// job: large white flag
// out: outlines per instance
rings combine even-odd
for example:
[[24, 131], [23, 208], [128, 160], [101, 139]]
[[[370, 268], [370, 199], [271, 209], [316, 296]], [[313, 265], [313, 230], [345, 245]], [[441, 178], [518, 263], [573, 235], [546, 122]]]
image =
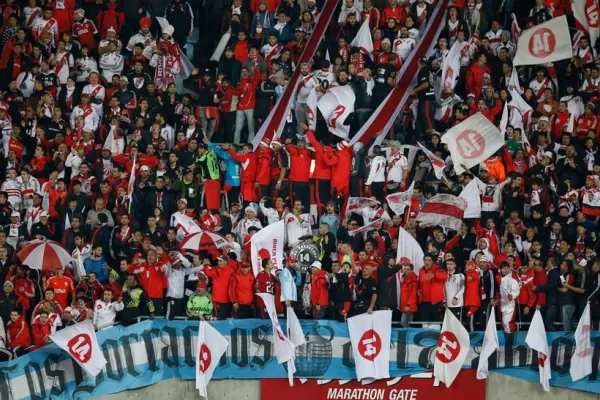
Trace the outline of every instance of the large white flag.
[[550, 391], [551, 367], [549, 358], [550, 354], [543, 320], [540, 311], [536, 310], [529, 328], [525, 341], [530, 348], [538, 352], [538, 365], [540, 377], [540, 381], [545, 391]]
[[410, 207], [411, 203], [411, 198], [413, 191], [415, 182], [413, 181], [409, 189], [404, 192], [400, 192], [396, 193], [386, 196], [386, 200], [390, 209], [397, 215], [402, 215], [406, 207]]
[[350, 318], [347, 321], [350, 335], [357, 377], [358, 381], [366, 378], [381, 379], [390, 378], [389, 369], [392, 310], [386, 310], [384, 311], [375, 311], [371, 314], [364, 313]]
[[[287, 309], [287, 336], [288, 338], [294, 346], [296, 348], [306, 344], [306, 339], [303, 331], [299, 321], [295, 313], [293, 308], [288, 306]], [[295, 370], [294, 360], [288, 360], [288, 378], [290, 386], [293, 386], [293, 374]]]
[[441, 95], [441, 93], [444, 89], [454, 89], [460, 72], [460, 67], [461, 47], [458, 41], [453, 44], [448, 53], [446, 57], [443, 59], [442, 68], [441, 85], [439, 86], [440, 92], [438, 95]]
[[196, 353], [196, 387], [199, 391], [200, 396], [207, 398], [207, 387], [215, 369], [218, 365], [223, 355], [226, 351], [229, 345], [228, 340], [206, 321], [200, 321]]
[[294, 345], [285, 334], [280, 325], [278, 319], [275, 307], [274, 296], [267, 293], [257, 293], [256, 295], [262, 298], [272, 323], [273, 332], [272, 335], [272, 342], [274, 346], [274, 349], [279, 365], [294, 359], [295, 355], [295, 347]]
[[366, 18], [364, 22], [363, 22], [354, 39], [352, 40], [351, 45], [352, 46], [358, 47], [365, 57], [373, 58], [372, 54], [374, 49], [370, 27], [369, 18]]
[[599, 4], [598, 0], [572, 0], [572, 7], [573, 15], [576, 20], [587, 33], [589, 37], [591, 47], [594, 48], [595, 44], [600, 32], [599, 27]]
[[446, 387], [450, 387], [458, 374], [468, 354], [470, 346], [470, 341], [468, 332], [452, 312], [446, 309], [445, 315], [435, 355], [434, 368], [434, 377], [446, 384]]
[[50, 339], [58, 346], [64, 350], [85, 370], [87, 374], [93, 377], [97, 376], [104, 368], [107, 362], [97, 340], [93, 324], [91, 320], [86, 320], [71, 326], [50, 335]]
[[508, 85], [507, 87], [509, 91], [516, 90], [519, 94], [523, 94], [525, 90], [521, 87], [517, 70], [515, 66], [513, 66], [511, 76], [509, 80]]
[[560, 60], [571, 58], [573, 55], [569, 29], [566, 16], [560, 16], [521, 32], [518, 40], [517, 51], [513, 63], [514, 66], [525, 65], [537, 65]]
[[590, 313], [590, 303], [588, 302], [580, 319], [575, 334], [575, 340], [576, 344], [574, 352], [571, 359], [570, 374], [573, 381], [576, 381], [589, 375], [592, 371], [592, 365], [593, 349], [591, 345], [591, 330], [592, 332]]
[[332, 134], [347, 140], [349, 135], [350, 125], [343, 124], [347, 117], [354, 112], [355, 94], [349, 85], [344, 86], [335, 86], [328, 89], [326, 94], [319, 99], [318, 108], [326, 121], [329, 130]]
[[446, 166], [445, 162], [433, 153], [419, 142], [417, 142], [418, 145], [428, 158], [430, 162], [433, 167], [436, 178], [440, 180], [447, 180], [445, 175], [444, 170]]
[[421, 246], [407, 231], [400, 227], [399, 229], [398, 246], [396, 259], [396, 263], [399, 263], [402, 258], [407, 258], [414, 267], [414, 273], [418, 276], [420, 270], [424, 263], [423, 259], [424, 257], [424, 253]]
[[462, 165], [470, 168], [481, 163], [492, 155], [505, 144], [504, 137], [495, 125], [480, 113], [476, 113], [459, 124], [448, 130], [442, 137], [442, 143], [447, 144], [448, 148], [450, 152], [456, 173], [460, 174], [465, 171]]
[[258, 253], [262, 249], [268, 249], [275, 270], [282, 269], [283, 267], [283, 252], [285, 233], [285, 224], [283, 220], [281, 220], [268, 225], [253, 235], [250, 241], [251, 243], [251, 259], [253, 271], [255, 276], [262, 271], [262, 260]]
[[[524, 131], [528, 130], [528, 127], [530, 120], [531, 115], [533, 111], [532, 107], [525, 101], [516, 89], [511, 89], [510, 92], [512, 98], [508, 105], [510, 109], [510, 113], [509, 124], [514, 128], [520, 128]], [[525, 132], [523, 132], [522, 136], [525, 136]]]
[[500, 131], [502, 135], [505, 135], [508, 124], [509, 115], [508, 108], [508, 102], [505, 102], [503, 108], [503, 112], [501, 118], [501, 120], [499, 126]]
[[489, 358], [499, 347], [499, 341], [497, 332], [495, 312], [491, 312], [487, 323], [477, 369], [477, 379], [487, 379], [488, 375], [488, 362]]
[[480, 218], [482, 209], [481, 204], [481, 200], [478, 187], [474, 179], [460, 192], [459, 197], [463, 199], [468, 203], [464, 212], [464, 218]]
[[194, 219], [180, 212], [177, 212], [172, 215], [171, 219], [170, 226], [177, 228], [177, 239], [180, 241], [186, 237], [194, 233], [200, 232], [201, 230], [200, 226], [194, 221]]

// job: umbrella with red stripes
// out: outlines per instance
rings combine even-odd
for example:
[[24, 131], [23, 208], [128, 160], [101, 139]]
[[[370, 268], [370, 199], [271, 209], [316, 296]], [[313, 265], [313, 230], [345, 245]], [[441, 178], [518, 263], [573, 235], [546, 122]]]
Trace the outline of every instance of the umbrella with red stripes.
[[192, 252], [207, 251], [213, 253], [217, 252], [227, 244], [227, 240], [221, 235], [217, 233], [208, 231], [201, 231], [190, 235], [183, 239], [180, 244], [180, 248], [184, 254], [186, 250], [194, 251]]
[[62, 245], [54, 241], [33, 240], [22, 250], [17, 255], [23, 265], [27, 265], [33, 269], [42, 270], [53, 270], [60, 266], [64, 267], [74, 260], [71, 256], [62, 246]]

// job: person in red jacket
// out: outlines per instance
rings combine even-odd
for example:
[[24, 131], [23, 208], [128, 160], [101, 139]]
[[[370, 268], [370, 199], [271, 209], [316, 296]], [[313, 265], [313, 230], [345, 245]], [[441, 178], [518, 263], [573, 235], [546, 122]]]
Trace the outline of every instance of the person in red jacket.
[[20, 265], [16, 267], [16, 275], [15, 272], [15, 267], [11, 265], [9, 272], [6, 277], [7, 280], [11, 280], [14, 285], [14, 292], [19, 297], [19, 301], [23, 306], [24, 311], [26, 312], [30, 309], [32, 301], [35, 295], [34, 283], [26, 274], [29, 267], [26, 265]]
[[[534, 286], [543, 286], [548, 285], [549, 280], [543, 263], [541, 260], [535, 260], [533, 269], [535, 274], [534, 277]], [[546, 293], [539, 291], [535, 293], [535, 307], [540, 310], [545, 307], [546, 303]]]
[[[343, 200], [348, 198], [349, 190], [349, 185], [353, 154], [352, 149], [347, 141], [343, 140], [337, 144], [337, 151], [331, 153], [331, 156], [325, 161], [332, 167], [332, 177], [331, 184], [332, 198], [337, 199], [340, 206], [343, 202]], [[342, 209], [346, 209], [343, 206]]]
[[[518, 270], [517, 277], [521, 285], [520, 293], [517, 299], [517, 303], [519, 306], [519, 315], [521, 322], [531, 322], [535, 310], [536, 300], [536, 292], [533, 291], [532, 287], [536, 284], [535, 282], [536, 274], [531, 264], [522, 264]], [[542, 294], [540, 291], [537, 295]]]
[[400, 300], [400, 311], [402, 312], [401, 325], [404, 328], [408, 328], [413, 319], [414, 314], [417, 310], [418, 279], [416, 274], [414, 272], [414, 266], [410, 262], [404, 263], [402, 259], [400, 264], [403, 264], [403, 278], [401, 283]]
[[230, 285], [229, 286], [229, 294], [233, 307], [233, 314], [234, 318], [241, 319], [252, 318], [252, 311], [254, 303], [254, 295], [255, 279], [249, 263], [244, 262], [239, 270], [232, 276]]
[[326, 313], [329, 302], [329, 292], [327, 278], [327, 273], [324, 269], [323, 271], [321, 262], [317, 261], [314, 261], [311, 266], [312, 273], [311, 286], [311, 303], [313, 307], [313, 319], [323, 319]]
[[116, 0], [109, 0], [108, 4], [106, 4], [106, 8], [98, 13], [98, 23], [100, 30], [100, 37], [102, 40], [106, 39], [107, 30], [112, 27], [119, 34], [125, 22], [125, 16], [123, 12], [118, 5]]
[[307, 214], [310, 203], [310, 188], [309, 181], [311, 161], [312, 163], [311, 152], [306, 147], [306, 139], [303, 137], [298, 137], [296, 146], [291, 145], [291, 139], [287, 139], [285, 149], [289, 155], [290, 161], [290, 172], [288, 178], [291, 184], [290, 191], [290, 202], [292, 205], [295, 200], [300, 200], [304, 208], [303, 212]]
[[475, 97], [475, 101], [477, 102], [481, 99], [482, 95], [483, 85], [482, 79], [484, 73], [489, 73], [492, 71], [486, 66], [487, 56], [481, 52], [476, 62], [467, 70], [466, 81], [466, 89], [467, 93], [472, 93]]
[[246, 66], [242, 66], [240, 76], [241, 78], [234, 92], [238, 99], [234, 137], [234, 143], [239, 144], [243, 127], [246, 121], [248, 128], [248, 142], [251, 142], [254, 137], [255, 133], [254, 108], [256, 107], [256, 90], [260, 82], [260, 71], [255, 67], [251, 72]]
[[320, 210], [326, 206], [330, 199], [331, 183], [332, 175], [331, 171], [332, 169], [331, 165], [327, 163], [327, 160], [333, 157], [333, 151], [331, 147], [323, 145], [316, 139], [313, 131], [309, 129], [306, 123], [300, 123], [300, 127], [304, 130], [314, 150], [315, 165], [311, 180], [313, 187], [314, 199]]
[[441, 321], [442, 313], [442, 305], [445, 298], [444, 291], [444, 287], [448, 274], [437, 265], [433, 263], [431, 255], [425, 255], [424, 260], [424, 265], [419, 272], [419, 304], [421, 320], [427, 322], [437, 322]]
[[390, 18], [394, 18], [399, 25], [404, 25], [407, 16], [407, 12], [405, 4], [399, 4], [398, 0], [389, 0], [390, 6], [385, 8], [381, 17], [381, 27], [385, 26]]
[[[230, 296], [230, 292], [229, 288], [232, 280], [232, 276], [236, 273], [236, 269], [230, 265], [230, 260], [226, 255], [217, 256], [217, 267], [206, 267], [203, 269], [203, 273], [212, 279], [212, 300], [214, 304], [215, 312], [215, 316], [220, 320], [224, 320], [231, 317], [232, 313], [232, 302]], [[231, 264], [238, 265], [235, 261], [231, 259]]]
[[481, 300], [480, 277], [475, 260], [472, 260], [467, 262], [465, 269], [465, 282], [464, 301], [464, 305], [467, 309], [466, 315], [469, 320], [470, 331], [474, 331], [474, 319], [477, 311], [481, 305]]
[[263, 138], [257, 150], [257, 174], [255, 187], [259, 190], [260, 198], [271, 196], [271, 164], [273, 155], [273, 151], [270, 147], [270, 138]]
[[253, 151], [253, 146], [249, 142], [243, 145], [241, 154], [237, 154], [230, 146], [228, 150], [231, 156], [242, 165], [241, 183], [240, 192], [245, 207], [247, 207], [250, 202], [255, 202], [259, 200], [256, 188], [257, 164], [257, 156]]
[[51, 329], [51, 324], [49, 321], [49, 315], [47, 311], [42, 311], [39, 316], [36, 320], [31, 327], [31, 331], [33, 339], [33, 343], [36, 347], [38, 349], [46, 345], [51, 342], [50, 336], [52, 332]]
[[[262, 266], [263, 270], [257, 274], [255, 282], [255, 293], [267, 293], [275, 296], [277, 280], [272, 272], [274, 267], [269, 255], [268, 249], [261, 249], [258, 253], [262, 260]], [[265, 320], [268, 316], [265, 310], [265, 306], [261, 297], [257, 297], [257, 301], [258, 317]]]
[[20, 310], [16, 309], [10, 312], [10, 320], [7, 325], [7, 338], [8, 348], [14, 351], [18, 355], [22, 354], [27, 347], [31, 346], [30, 328]]
[[61, 34], [66, 32], [70, 32], [73, 24], [73, 14], [75, 10], [76, 5], [74, 0], [55, 0], [55, 1], [46, 2], [45, 6], [53, 9], [53, 16], [56, 20], [58, 25], [58, 32]]
[[129, 267], [129, 272], [132, 273], [137, 274], [140, 285], [146, 292], [148, 296], [154, 305], [155, 310], [154, 315], [164, 315], [164, 303], [163, 292], [166, 287], [167, 283], [165, 272], [167, 267], [163, 261], [158, 259], [157, 251], [150, 249], [147, 253], [147, 258], [146, 262], [138, 263], [137, 265], [133, 264]]

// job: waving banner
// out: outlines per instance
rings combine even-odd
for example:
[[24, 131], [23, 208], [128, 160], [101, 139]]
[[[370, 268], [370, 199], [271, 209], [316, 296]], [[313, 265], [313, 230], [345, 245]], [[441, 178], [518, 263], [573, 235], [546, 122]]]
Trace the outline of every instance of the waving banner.
[[591, 47], [594, 48], [595, 44], [600, 32], [599, 25], [600, 20], [599, 9], [599, 4], [598, 0], [572, 0], [572, 9], [576, 22], [576, 27], [581, 28], [586, 32], [589, 38]]
[[573, 55], [573, 50], [571, 42], [569, 29], [566, 16], [561, 16], [521, 32], [518, 40], [517, 51], [513, 63], [515, 66], [524, 65], [536, 65], [571, 58]]
[[[0, 395], [3, 400], [52, 398], [90, 398], [142, 387], [164, 380], [175, 378], [194, 380], [196, 376], [196, 354], [199, 325], [197, 321], [177, 321], [156, 320], [142, 322], [129, 327], [118, 326], [97, 333], [99, 344], [107, 363], [104, 369], [94, 378], [89, 377], [69, 354], [52, 344], [12, 361], [0, 363]], [[231, 343], [214, 372], [212, 379], [236, 379], [287, 378], [285, 364], [279, 364], [273, 351], [271, 322], [267, 320], [232, 320], [214, 322], [210, 324]], [[296, 377], [320, 379], [356, 379], [355, 363], [347, 324], [330, 321], [302, 320], [301, 325], [307, 336], [307, 343], [296, 348]], [[438, 345], [440, 331], [421, 329], [392, 329], [389, 365], [390, 376], [397, 377], [420, 373], [433, 369], [434, 353]], [[552, 373], [551, 385], [596, 393], [600, 393], [599, 359], [600, 355], [600, 332], [592, 331], [590, 335], [594, 361], [591, 374], [574, 383], [570, 376], [570, 360], [576, 345], [573, 335], [559, 332], [547, 334], [550, 354], [548, 358]], [[500, 348], [489, 359], [489, 369], [533, 382], [539, 382], [538, 354], [525, 345], [526, 333], [508, 334], [498, 331]], [[471, 346], [462, 368], [477, 369], [483, 338], [483, 332], [470, 333]], [[286, 321], [282, 319], [282, 330], [287, 331]]]
[[253, 271], [255, 276], [262, 271], [262, 260], [259, 254], [258, 254], [261, 249], [268, 249], [275, 270], [283, 268], [283, 252], [285, 233], [285, 224], [283, 220], [280, 220], [275, 223], [268, 225], [253, 235], [251, 239], [251, 259]]
[[328, 128], [331, 133], [343, 139], [348, 139], [350, 126], [345, 124], [345, 120], [350, 114], [354, 112], [355, 94], [349, 85], [344, 86], [338, 86], [330, 87], [324, 95], [318, 100], [318, 108], [327, 123]]

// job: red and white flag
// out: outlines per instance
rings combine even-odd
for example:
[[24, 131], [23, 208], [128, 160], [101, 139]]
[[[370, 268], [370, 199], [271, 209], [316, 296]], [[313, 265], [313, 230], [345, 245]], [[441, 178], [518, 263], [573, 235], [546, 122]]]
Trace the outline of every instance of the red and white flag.
[[460, 65], [461, 49], [459, 43], [455, 42], [450, 49], [447, 55], [443, 60], [442, 67], [442, 72], [440, 89], [440, 93], [445, 89], [454, 89], [460, 72]]
[[542, 24], [533, 27], [522, 32], [518, 40], [517, 51], [513, 63], [514, 66], [525, 65], [537, 65], [570, 58], [574, 55], [571, 43], [570, 34], [566, 16], [561, 16], [550, 20]]
[[[306, 344], [306, 338], [303, 331], [298, 318], [295, 313], [294, 308], [287, 306], [287, 336], [296, 349], [297, 348]], [[293, 370], [295, 370], [294, 360], [288, 360], [288, 378], [290, 386], [293, 386]]]
[[375, 311], [370, 314], [366, 313], [352, 317], [347, 320], [349, 332], [350, 336], [357, 379], [360, 380], [367, 378], [378, 379], [390, 378], [389, 369], [391, 334], [392, 310], [386, 310], [384, 311]]
[[442, 137], [442, 143], [446, 144], [450, 152], [456, 173], [461, 174], [464, 170], [463, 165], [469, 168], [479, 164], [491, 156], [505, 144], [504, 137], [495, 125], [480, 113], [476, 113], [459, 124], [448, 130]]
[[200, 226], [190, 217], [186, 215], [179, 212], [172, 214], [170, 226], [177, 228], [177, 236], [178, 240], [182, 240], [186, 237], [194, 233], [200, 232], [201, 230]]
[[513, 66], [511, 76], [508, 83], [508, 87], [507, 87], [509, 91], [516, 90], [519, 94], [523, 94], [525, 90], [521, 87], [517, 70], [515, 66]]
[[349, 220], [352, 213], [361, 213], [362, 209], [367, 207], [372, 208], [379, 206], [381, 204], [376, 200], [364, 197], [349, 197], [346, 208], [344, 219], [346, 222]]
[[294, 345], [285, 334], [278, 321], [277, 313], [275, 308], [274, 297], [273, 295], [266, 293], [257, 293], [256, 295], [262, 298], [272, 323], [273, 332], [271, 336], [275, 354], [280, 365], [291, 360], [293, 361], [295, 357], [295, 347]]
[[571, 4], [572, 6], [573, 15], [576, 21], [575, 27], [583, 29], [589, 37], [590, 43], [590, 47], [594, 48], [595, 44], [600, 32], [599, 19], [600, 19], [599, 8], [599, 4], [598, 0], [572, 0]]
[[582, 199], [582, 209], [583, 213], [587, 216], [600, 216], [600, 188], [593, 188], [591, 189], [584, 189]]
[[434, 377], [441, 382], [445, 383], [446, 387], [450, 387], [461, 369], [470, 349], [470, 344], [469, 333], [452, 312], [446, 309], [445, 315], [435, 355], [434, 366]]
[[262, 259], [259, 254], [260, 249], [268, 249], [275, 271], [283, 268], [283, 252], [285, 237], [285, 224], [283, 220], [280, 220], [263, 228], [254, 234], [250, 240], [251, 256], [251, 260], [253, 271], [255, 276], [262, 271]]
[[487, 323], [478, 363], [477, 372], [477, 379], [487, 379], [489, 374], [488, 369], [488, 362], [489, 358], [495, 351], [499, 349], [499, 341], [497, 332], [495, 312], [491, 312]]
[[207, 390], [208, 384], [212, 377], [214, 371], [223, 355], [226, 351], [229, 345], [228, 340], [206, 321], [200, 321], [199, 328], [196, 351], [196, 388], [199, 392], [200, 396], [207, 399]]
[[550, 390], [551, 369], [550, 362], [550, 353], [548, 345], [545, 327], [540, 311], [536, 310], [530, 325], [525, 341], [527, 345], [538, 353], [538, 365], [540, 377], [540, 381], [545, 391], [549, 392]]
[[133, 200], [133, 194], [135, 185], [136, 175], [136, 171], [137, 157], [135, 157], [133, 161], [132, 167], [130, 173], [128, 184], [128, 190], [129, 208], [129, 212], [131, 209], [131, 204]]
[[330, 133], [346, 140], [349, 138], [350, 126], [344, 123], [347, 117], [354, 112], [355, 94], [349, 85], [345, 86], [338, 86], [330, 87], [324, 95], [318, 100], [318, 108], [326, 122]]
[[[515, 128], [520, 128], [524, 131], [528, 131], [527, 130], [533, 110], [531, 106], [523, 99], [516, 89], [514, 90], [511, 89], [510, 92], [512, 98], [508, 105], [511, 110], [509, 120], [509, 124]], [[525, 136], [525, 132], [523, 132], [522, 136]]]
[[428, 158], [434, 170], [435, 176], [440, 180], [447, 180], [444, 171], [446, 165], [444, 161], [434, 154], [419, 142], [417, 142], [418, 145]]
[[414, 180], [408, 189], [404, 192], [400, 192], [396, 193], [386, 196], [386, 200], [390, 209], [396, 215], [402, 215], [407, 207], [410, 207], [411, 203], [411, 197], [413, 192], [414, 186]]
[[510, 30], [512, 42], [513, 40], [515, 44], [518, 40], [521, 33], [521, 29], [518, 23], [518, 21], [515, 14], [513, 13], [512, 12], [511, 17], [512, 21]]
[[351, 45], [352, 46], [358, 47], [363, 54], [363, 56], [373, 58], [372, 54], [374, 49], [370, 27], [369, 22], [369, 18], [366, 18], [364, 22], [363, 22], [354, 39], [352, 40]]
[[89, 376], [94, 377], [98, 375], [104, 368], [107, 362], [97, 340], [93, 324], [91, 320], [86, 320], [54, 333], [50, 335], [50, 339], [58, 346], [69, 354], [85, 371]]
[[575, 332], [575, 339], [576, 345], [571, 359], [570, 372], [571, 377], [574, 382], [580, 379], [584, 378], [592, 373], [592, 367], [593, 349], [591, 343], [591, 334], [592, 330], [590, 312], [590, 303], [588, 302], [582, 314]]
[[464, 215], [467, 203], [464, 199], [448, 194], [437, 194], [428, 200], [417, 216], [416, 221], [422, 227], [429, 227], [440, 226], [458, 231], [463, 223]]
[[481, 199], [479, 189], [475, 180], [473, 180], [460, 192], [459, 197], [465, 200], [467, 204], [464, 214], [464, 218], [480, 218], [482, 209], [481, 204]]

